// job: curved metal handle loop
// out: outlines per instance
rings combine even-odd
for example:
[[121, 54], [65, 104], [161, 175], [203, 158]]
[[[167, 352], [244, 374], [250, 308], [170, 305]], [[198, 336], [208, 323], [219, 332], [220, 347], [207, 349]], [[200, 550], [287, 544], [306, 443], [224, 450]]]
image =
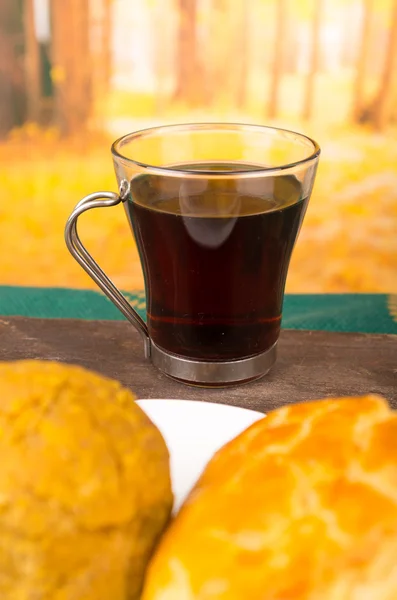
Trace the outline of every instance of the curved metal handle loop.
[[79, 216], [83, 213], [94, 208], [117, 206], [123, 199], [117, 194], [113, 192], [97, 192], [86, 196], [78, 203], [67, 221], [65, 228], [65, 240], [69, 251], [75, 259], [106, 295], [122, 313], [126, 318], [138, 331], [143, 339], [145, 356], [150, 357], [150, 340], [146, 324], [137, 312], [132, 308], [130, 304], [99, 266], [83, 245], [79, 237], [77, 230], [77, 221]]

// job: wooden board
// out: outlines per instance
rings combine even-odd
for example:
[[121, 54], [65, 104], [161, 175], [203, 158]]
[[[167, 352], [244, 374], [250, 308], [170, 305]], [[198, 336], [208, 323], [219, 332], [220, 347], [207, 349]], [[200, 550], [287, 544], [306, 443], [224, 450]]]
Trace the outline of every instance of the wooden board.
[[18, 317], [1, 317], [0, 322], [0, 360], [13, 360], [27, 358], [46, 359], [75, 363], [117, 379], [134, 390], [139, 398], [179, 398], [210, 401], [246, 407], [264, 412], [287, 403], [325, 397], [374, 393], [383, 394], [397, 409], [397, 336], [335, 333], [286, 330], [282, 332], [279, 347], [279, 356], [277, 364], [267, 376], [255, 383], [231, 388], [214, 390], [190, 387], [175, 382], [163, 375], [144, 359], [141, 338], [127, 322], [33, 319]]

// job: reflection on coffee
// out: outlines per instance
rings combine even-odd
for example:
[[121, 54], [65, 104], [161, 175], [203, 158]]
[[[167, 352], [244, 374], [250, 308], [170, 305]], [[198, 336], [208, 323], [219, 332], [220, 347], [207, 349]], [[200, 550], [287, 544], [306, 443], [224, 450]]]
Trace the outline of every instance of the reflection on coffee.
[[[147, 315], [150, 334], [154, 343], [169, 352], [201, 360], [229, 360], [252, 356], [268, 350], [276, 341], [279, 335], [284, 287], [291, 253], [306, 209], [308, 198], [303, 197], [299, 181], [294, 176], [257, 176], [250, 178], [231, 177], [236, 164], [224, 163], [179, 165], [180, 170], [202, 171], [202, 179], [156, 175], [140, 175], [132, 179], [130, 199], [125, 204], [129, 220], [133, 228], [142, 261], [147, 291]], [[210, 172], [220, 171], [217, 178], [211, 178]]]

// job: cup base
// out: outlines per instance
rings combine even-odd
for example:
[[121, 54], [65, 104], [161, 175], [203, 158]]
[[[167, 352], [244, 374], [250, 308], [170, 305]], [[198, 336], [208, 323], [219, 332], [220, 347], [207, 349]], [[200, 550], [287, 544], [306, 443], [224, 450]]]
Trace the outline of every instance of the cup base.
[[277, 341], [273, 346], [263, 353], [243, 359], [228, 361], [203, 361], [195, 360], [169, 353], [151, 342], [151, 359], [154, 366], [168, 376], [185, 384], [203, 387], [226, 387], [251, 382], [267, 374], [276, 361], [277, 349]]

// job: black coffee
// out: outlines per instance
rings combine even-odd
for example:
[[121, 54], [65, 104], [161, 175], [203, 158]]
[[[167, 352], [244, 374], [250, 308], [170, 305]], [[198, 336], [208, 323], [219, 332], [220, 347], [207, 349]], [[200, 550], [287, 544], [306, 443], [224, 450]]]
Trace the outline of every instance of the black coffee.
[[[149, 332], [154, 343], [169, 352], [197, 359], [212, 360], [235, 359], [252, 356], [269, 349], [276, 341], [279, 335], [284, 287], [291, 253], [307, 206], [307, 198], [303, 198], [298, 180], [292, 176], [257, 177], [237, 180], [226, 173], [225, 177], [194, 179], [155, 175], [140, 175], [132, 180], [130, 199], [125, 204], [129, 220], [134, 231], [143, 266], [147, 296], [147, 313]], [[237, 165], [211, 163], [178, 166], [180, 170], [190, 169], [209, 172], [234, 170]]]

